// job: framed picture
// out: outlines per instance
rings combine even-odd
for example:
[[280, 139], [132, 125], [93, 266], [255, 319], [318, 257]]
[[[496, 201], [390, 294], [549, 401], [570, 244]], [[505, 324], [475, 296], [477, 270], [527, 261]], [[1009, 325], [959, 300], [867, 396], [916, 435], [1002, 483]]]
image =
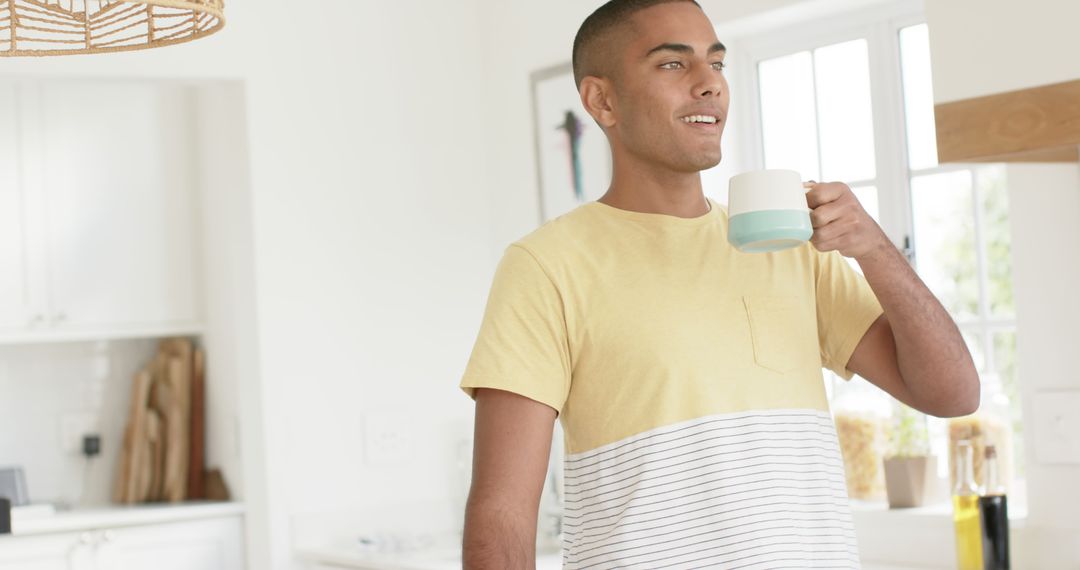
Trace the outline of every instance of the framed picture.
[[571, 63], [536, 71], [531, 76], [540, 219], [541, 224], [568, 212], [585, 203], [597, 200], [606, 192], [611, 179], [611, 157], [607, 140], [602, 130], [584, 109], [574, 82]]

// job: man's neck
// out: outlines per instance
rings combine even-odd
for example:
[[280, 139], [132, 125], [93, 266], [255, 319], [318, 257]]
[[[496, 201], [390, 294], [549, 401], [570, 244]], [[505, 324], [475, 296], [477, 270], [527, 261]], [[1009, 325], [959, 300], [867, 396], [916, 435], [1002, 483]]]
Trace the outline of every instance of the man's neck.
[[703, 216], [711, 210], [711, 206], [704, 196], [699, 173], [621, 172], [617, 167], [609, 190], [597, 201], [613, 207], [635, 212], [663, 214], [685, 218], [693, 218]]

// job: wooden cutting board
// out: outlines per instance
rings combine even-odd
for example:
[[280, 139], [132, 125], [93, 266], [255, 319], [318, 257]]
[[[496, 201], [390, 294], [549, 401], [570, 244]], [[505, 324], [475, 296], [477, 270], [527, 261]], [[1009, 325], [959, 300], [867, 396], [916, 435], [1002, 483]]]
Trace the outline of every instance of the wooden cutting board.
[[162, 500], [163, 492], [163, 475], [165, 446], [163, 424], [160, 416], [153, 408], [147, 411], [148, 454], [150, 461], [150, 481], [145, 500], [152, 501]]
[[157, 372], [151, 392], [149, 401], [150, 411], [156, 419], [157, 437], [157, 447], [154, 451], [153, 469], [151, 490], [145, 500], [152, 501], [161, 501], [165, 499], [164, 486], [165, 456], [169, 443], [169, 436], [166, 426], [167, 418], [172, 399], [172, 386], [167, 376], [168, 372], [168, 360], [166, 356], [159, 352], [154, 359], [154, 367]]
[[205, 446], [205, 354], [196, 350], [189, 339], [165, 339], [159, 343], [157, 353], [150, 364], [135, 376], [114, 496], [116, 502], [126, 504], [149, 501], [180, 502], [193, 494], [200, 497], [204, 494], [203, 474]]
[[199, 348], [194, 351], [193, 372], [191, 380], [190, 423], [190, 452], [188, 468], [187, 491], [187, 499], [203, 499], [205, 495], [203, 485], [204, 476], [205, 444], [205, 352]]
[[[169, 448], [174, 450], [173, 461], [170, 462], [168, 448], [166, 455], [166, 472], [172, 471], [166, 479], [174, 481], [173, 485], [166, 485], [166, 493], [165, 500], [180, 501], [186, 499], [190, 456], [190, 437], [192, 385], [195, 365], [194, 360], [194, 346], [190, 339], [183, 338], [164, 339], [159, 345], [159, 351], [167, 357], [170, 362], [179, 361], [170, 371], [169, 378], [173, 397], [178, 408], [178, 418], [166, 418], [166, 432], [170, 431], [168, 426], [173, 425], [172, 430], [176, 435], [170, 438]], [[182, 429], [175, 427], [176, 422], [183, 425]]]
[[190, 423], [186, 414], [184, 402], [189, 394], [187, 376], [190, 372], [190, 365], [181, 358], [169, 357], [168, 376], [169, 382], [170, 398], [164, 420], [166, 446], [165, 450], [163, 491], [165, 500], [171, 502], [183, 501], [186, 493], [188, 450], [188, 431]]
[[129, 418], [125, 430], [121, 453], [120, 471], [114, 491], [114, 502], [128, 504], [136, 501], [136, 475], [142, 462], [142, 456], [145, 450], [147, 435], [145, 431], [146, 420], [145, 419], [153, 377], [149, 369], [143, 369], [136, 374], [133, 381], [132, 392], [129, 409]]
[[154, 475], [154, 455], [153, 444], [151, 440], [151, 432], [159, 429], [154, 425], [157, 420], [151, 410], [145, 408], [143, 418], [145, 424], [143, 428], [142, 448], [138, 454], [138, 462], [134, 465], [135, 470], [133, 486], [134, 490], [133, 501], [137, 503], [150, 501]]

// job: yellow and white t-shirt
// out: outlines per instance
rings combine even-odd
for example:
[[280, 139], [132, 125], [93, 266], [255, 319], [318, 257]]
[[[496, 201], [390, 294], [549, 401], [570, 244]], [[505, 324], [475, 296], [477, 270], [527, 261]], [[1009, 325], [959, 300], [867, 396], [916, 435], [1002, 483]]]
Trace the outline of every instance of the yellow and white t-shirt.
[[565, 435], [564, 562], [566, 568], [650, 568], [719, 566], [725, 568], [855, 568], [859, 565], [840, 452], [825, 393], [822, 366], [850, 379], [846, 365], [859, 340], [883, 311], [865, 280], [836, 253], [821, 254], [810, 244], [771, 254], [743, 254], [727, 243], [727, 216], [714, 201], [708, 214], [695, 218], [631, 212], [593, 201], [547, 223], [508, 248], [497, 269], [480, 332], [460, 386], [472, 396], [476, 388], [506, 389], [550, 406], [559, 412]]

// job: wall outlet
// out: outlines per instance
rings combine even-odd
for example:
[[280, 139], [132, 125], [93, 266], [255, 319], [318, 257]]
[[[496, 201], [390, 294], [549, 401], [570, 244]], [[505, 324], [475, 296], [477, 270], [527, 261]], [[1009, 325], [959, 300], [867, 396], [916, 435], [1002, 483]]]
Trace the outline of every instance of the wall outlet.
[[1031, 408], [1034, 419], [1034, 435], [1031, 439], [1034, 443], [1036, 459], [1041, 463], [1050, 464], [1080, 464], [1080, 391], [1040, 391], [1035, 393]]
[[81, 455], [83, 447], [83, 437], [88, 434], [100, 433], [98, 415], [92, 412], [80, 411], [78, 412], [70, 412], [62, 414], [60, 420], [60, 442], [63, 453]]
[[364, 421], [364, 453], [366, 464], [374, 466], [387, 466], [407, 464], [411, 460], [413, 451], [413, 442], [408, 430], [408, 425], [398, 417], [386, 415], [367, 415]]

